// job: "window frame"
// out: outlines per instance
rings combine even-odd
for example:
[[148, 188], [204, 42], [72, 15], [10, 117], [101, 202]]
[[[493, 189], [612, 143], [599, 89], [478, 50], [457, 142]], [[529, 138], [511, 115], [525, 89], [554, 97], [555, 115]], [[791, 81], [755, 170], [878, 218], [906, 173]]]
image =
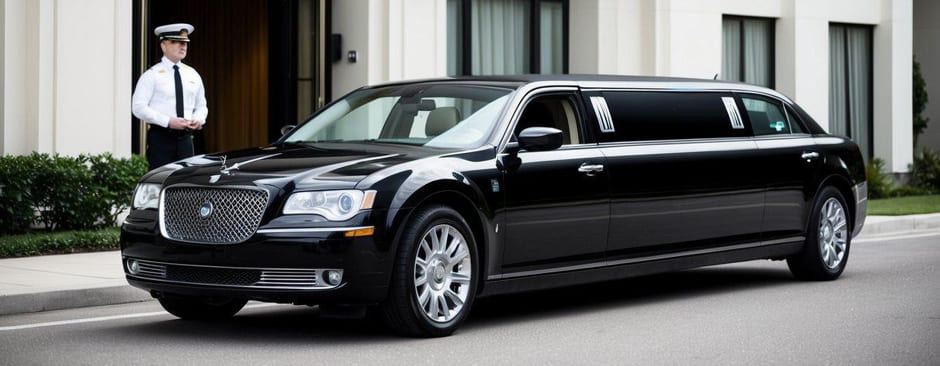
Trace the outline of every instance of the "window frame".
[[[527, 0], [529, 4], [529, 59], [529, 74], [541, 74], [541, 60], [540, 37], [541, 39], [540, 12], [542, 3], [562, 3], [562, 22], [563, 26], [562, 33], [562, 74], [569, 74], [569, 28], [570, 0]], [[456, 76], [472, 76], [472, 28], [472, 0], [456, 0], [459, 2], [460, 22], [457, 36], [460, 40], [458, 53], [459, 63]]]
[[739, 24], [739, 46], [740, 54], [738, 55], [740, 68], [739, 72], [742, 80], [725, 80], [729, 81], [744, 82], [743, 77], [745, 73], [745, 42], [743, 21], [747, 20], [757, 20], [770, 21], [772, 32], [769, 45], [770, 51], [770, 57], [769, 74], [770, 78], [768, 88], [772, 89], [776, 89], [776, 24], [777, 18], [768, 17], [748, 16], [722, 14], [722, 25], [725, 20], [737, 21]]

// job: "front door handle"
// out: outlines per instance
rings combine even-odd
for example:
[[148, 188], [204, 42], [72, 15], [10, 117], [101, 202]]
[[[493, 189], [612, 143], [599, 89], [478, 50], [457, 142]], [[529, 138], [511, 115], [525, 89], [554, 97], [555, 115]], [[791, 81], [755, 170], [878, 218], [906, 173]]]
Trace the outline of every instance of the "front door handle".
[[584, 173], [589, 176], [594, 176], [596, 173], [603, 172], [604, 168], [604, 164], [595, 164], [583, 163], [578, 169], [579, 172]]
[[809, 152], [803, 152], [801, 156], [802, 158], [808, 162], [814, 159], [816, 159], [820, 156], [818, 152], [811, 151]]

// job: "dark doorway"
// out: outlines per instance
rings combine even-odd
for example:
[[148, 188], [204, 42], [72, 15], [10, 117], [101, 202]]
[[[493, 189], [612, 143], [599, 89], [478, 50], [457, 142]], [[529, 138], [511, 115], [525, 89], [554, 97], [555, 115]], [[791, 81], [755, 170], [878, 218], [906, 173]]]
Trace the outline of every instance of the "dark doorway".
[[[195, 153], [224, 151], [264, 145], [278, 138], [280, 127], [298, 122], [326, 101], [324, 77], [327, 71], [323, 61], [326, 0], [162, 0], [158, 1], [138, 0], [135, 4], [134, 44], [135, 60], [134, 82], [148, 68], [159, 61], [162, 55], [157, 38], [152, 33], [155, 26], [174, 23], [191, 23], [195, 28], [187, 57], [183, 62], [193, 67], [200, 73], [205, 86], [209, 112], [206, 128], [195, 135]], [[134, 152], [144, 152], [145, 124], [134, 123]]]

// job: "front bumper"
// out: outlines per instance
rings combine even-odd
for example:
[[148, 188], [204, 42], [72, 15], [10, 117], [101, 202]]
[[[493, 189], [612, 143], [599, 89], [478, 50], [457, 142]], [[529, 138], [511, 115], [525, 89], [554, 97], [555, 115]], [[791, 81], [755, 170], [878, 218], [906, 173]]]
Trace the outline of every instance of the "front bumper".
[[[375, 234], [371, 236], [347, 237], [350, 227], [330, 228], [261, 228], [247, 241], [237, 244], [196, 244], [165, 239], [158, 231], [156, 220], [137, 217], [128, 219], [121, 228], [122, 263], [128, 282], [133, 286], [150, 291], [155, 296], [174, 294], [197, 296], [224, 296], [271, 302], [309, 304], [327, 303], [350, 304], [373, 304], [382, 301], [387, 293], [393, 259], [388, 243]], [[328, 276], [330, 271], [340, 273], [340, 283], [329, 283]], [[137, 265], [132, 267], [129, 261], [137, 261]]]

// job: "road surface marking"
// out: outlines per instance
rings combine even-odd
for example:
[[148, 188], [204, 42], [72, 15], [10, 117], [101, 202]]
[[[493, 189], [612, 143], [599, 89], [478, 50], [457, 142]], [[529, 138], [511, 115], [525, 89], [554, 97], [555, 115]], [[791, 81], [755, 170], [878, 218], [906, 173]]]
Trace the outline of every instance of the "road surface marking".
[[[99, 317], [76, 319], [39, 323], [10, 326], [0, 326], [0, 331], [6, 331], [45, 327], [54, 326], [75, 324], [123, 319], [147, 317], [162, 315], [171, 315], [165, 311], [156, 311], [158, 312], [153, 312], [129, 314]], [[279, 305], [275, 303], [262, 303], [245, 306], [246, 309], [253, 308], [258, 308]]]

